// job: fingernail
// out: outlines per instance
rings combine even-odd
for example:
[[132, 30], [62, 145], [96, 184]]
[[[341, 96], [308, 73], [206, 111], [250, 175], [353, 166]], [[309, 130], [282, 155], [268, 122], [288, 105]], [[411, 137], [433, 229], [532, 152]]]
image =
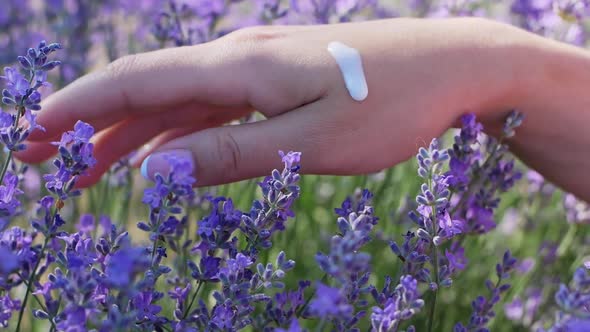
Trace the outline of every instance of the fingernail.
[[150, 144], [144, 144], [144, 145], [132, 154], [129, 159], [129, 164], [132, 165], [136, 165], [140, 160], [140, 158], [143, 158], [152, 148]]
[[154, 153], [145, 158], [141, 165], [140, 172], [143, 177], [149, 180], [153, 180], [156, 174], [158, 173], [164, 177], [168, 177], [170, 170], [170, 165], [169, 160], [171, 157], [190, 161], [192, 163], [194, 163], [192, 153], [187, 150], [178, 149], [176, 150], [170, 150], [159, 152]]
[[141, 165], [140, 172], [143, 177], [147, 179], [149, 179], [148, 174], [148, 170], [147, 172], [148, 166], [148, 164], [151, 157], [151, 155], [147, 157], [146, 157], [142, 163]]

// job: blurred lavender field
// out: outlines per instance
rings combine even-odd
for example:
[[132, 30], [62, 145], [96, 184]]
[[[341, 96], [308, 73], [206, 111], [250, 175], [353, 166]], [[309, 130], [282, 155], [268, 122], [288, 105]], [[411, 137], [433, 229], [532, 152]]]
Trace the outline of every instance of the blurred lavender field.
[[11, 157], [34, 127], [25, 130], [18, 125], [21, 116], [32, 125], [41, 99], [79, 77], [126, 54], [207, 42], [247, 26], [281, 24], [322, 24], [396, 17], [436, 17], [481, 16], [513, 24], [541, 35], [585, 47], [590, 26], [590, 1], [560, 0], [443, 0], [439, 1], [335, 0], [17, 0], [3, 0], [0, 6], [0, 64], [16, 68], [5, 72], [0, 138], [5, 147], [1, 156], [0, 197], [0, 329], [22, 331], [264, 331], [590, 331], [590, 206], [561, 191], [512, 158], [503, 142], [518, 133], [519, 113], [509, 114], [502, 140], [486, 137], [474, 116], [464, 115], [462, 130], [454, 130], [418, 152], [418, 158], [376, 174], [352, 177], [298, 175], [306, 157], [293, 152], [280, 155], [285, 165], [265, 178], [216, 187], [191, 189], [194, 179], [185, 161], [170, 158], [171, 175], [151, 184], [141, 178], [125, 158], [112, 167], [100, 183], [79, 193], [71, 187], [96, 161], [92, 158], [91, 127], [81, 122], [59, 141], [58, 163], [27, 167]]

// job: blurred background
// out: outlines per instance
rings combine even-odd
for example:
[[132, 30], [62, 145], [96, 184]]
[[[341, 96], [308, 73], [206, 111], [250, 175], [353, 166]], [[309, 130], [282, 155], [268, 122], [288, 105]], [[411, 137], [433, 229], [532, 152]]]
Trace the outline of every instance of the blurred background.
[[[536, 33], [583, 47], [587, 45], [589, 8], [587, 1], [529, 0], [443, 0], [439, 1], [419, 0], [301, 0], [297, 1], [249, 0], [236, 1], [220, 0], [2, 0], [0, 7], [0, 64], [9, 65], [28, 48], [43, 40], [60, 42], [65, 46], [58, 56], [63, 63], [51, 78], [53, 85], [44, 91], [46, 95], [79, 77], [123, 55], [168, 47], [196, 44], [209, 41], [246, 26], [272, 24], [321, 24], [395, 17], [429, 17], [482, 16], [516, 25]], [[496, 318], [490, 326], [493, 331], [532, 331], [553, 319], [555, 308], [554, 295], [560, 283], [569, 281], [574, 270], [588, 260], [590, 212], [588, 205], [557, 189], [536, 173], [519, 164], [523, 177], [512, 191], [503, 194], [495, 216], [497, 227], [483, 236], [469, 237], [463, 242], [469, 266], [454, 279], [454, 285], [440, 293], [440, 305], [436, 319], [441, 331], [450, 331], [456, 322], [469, 320], [471, 301], [483, 291], [485, 279], [494, 274], [496, 262], [507, 248], [520, 260], [509, 293], [497, 307]], [[377, 284], [383, 283], [374, 276], [398, 275], [400, 261], [388, 246], [391, 239], [399, 241], [412, 224], [406, 214], [415, 206], [415, 198], [421, 182], [416, 172], [416, 160], [410, 160], [393, 168], [374, 174], [352, 177], [317, 176], [305, 175], [301, 181], [301, 196], [295, 207], [296, 217], [289, 221], [285, 232], [277, 233], [272, 251], [263, 254], [262, 261], [273, 260], [281, 249], [297, 262], [295, 269], [287, 275], [286, 284], [294, 286], [300, 279], [319, 280], [323, 275], [313, 258], [318, 251], [327, 251], [330, 238], [338, 231], [334, 211], [347, 196], [360, 194], [360, 189], [367, 188], [375, 194], [374, 207], [379, 220], [376, 239], [366, 248], [372, 257], [373, 275]], [[145, 241], [145, 233], [137, 230], [136, 223], [147, 218], [148, 210], [141, 202], [142, 191], [148, 184], [129, 168], [127, 159], [123, 159], [94, 187], [85, 191], [81, 199], [69, 201], [63, 212], [66, 221], [76, 221], [85, 213], [90, 213], [96, 221], [105, 215], [129, 230], [136, 242]], [[198, 196], [189, 206], [190, 234], [195, 234], [196, 223], [210, 208], [207, 196], [231, 197], [239, 210], [248, 211], [253, 200], [259, 197], [258, 178], [229, 185], [198, 189]], [[34, 213], [34, 206], [44, 190], [40, 174], [45, 174], [43, 165], [30, 168], [24, 175], [25, 194], [29, 199], [23, 222]], [[443, 146], [451, 146], [454, 131], [441, 137]], [[417, 320], [425, 322], [427, 313], [421, 313]], [[44, 330], [38, 323], [30, 329]], [[257, 116], [242, 121], [255, 121]], [[165, 310], [174, 310], [172, 303]], [[74, 229], [74, 222], [66, 226]]]

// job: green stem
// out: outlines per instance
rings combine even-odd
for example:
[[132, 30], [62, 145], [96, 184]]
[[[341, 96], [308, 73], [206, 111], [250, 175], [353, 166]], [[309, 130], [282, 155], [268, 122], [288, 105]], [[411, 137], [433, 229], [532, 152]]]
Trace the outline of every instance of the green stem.
[[[31, 293], [33, 287], [33, 283], [36, 277], [36, 272], [40, 264], [50, 239], [50, 237], [46, 236], [40, 252], [40, 256], [31, 272], [28, 280], [25, 285], [27, 286], [24, 299], [19, 312], [18, 320], [15, 332], [20, 332], [20, 327], [21, 325], [29, 294]], [[54, 208], [51, 214], [51, 219], [53, 222], [59, 210], [58, 206], [54, 206]]]
[[[43, 310], [47, 312], [47, 309], [35, 294], [33, 294], [33, 298], [34, 298], [41, 308]], [[29, 285], [28, 283], [23, 276], [19, 273], [16, 274], [19, 276], [22, 280], [23, 278], [23, 284], [24, 282], [25, 286], [29, 287]]]
[[433, 264], [436, 283], [436, 288], [433, 292], [433, 297], [431, 303], [429, 315], [428, 327], [428, 331], [431, 332], [433, 331], [435, 311], [436, 309], [437, 295], [439, 286], [438, 267], [438, 256], [436, 246], [434, 246], [433, 257], [434, 261]]
[[6, 160], [3, 165], [0, 175], [0, 184], [2, 184], [9, 165], [12, 158], [13, 151], [11, 150], [9, 150]]
[[105, 206], [105, 202], [107, 201], [106, 197], [108, 193], [110, 177], [111, 176], [111, 172], [110, 171], [106, 174], [101, 193], [101, 195], [99, 198], [99, 209], [96, 213], [97, 217], [100, 218], [100, 214], [104, 214], [109, 215], [109, 213], [104, 213]]
[[[2, 170], [0, 174], [0, 184], [2, 184], [10, 162], [12, 160], [12, 156], [13, 152], [11, 149], [8, 153], [7, 158], [2, 168]], [[17, 112], [15, 120], [13, 124], [13, 126], [18, 126], [20, 121], [21, 116], [23, 115], [25, 111], [26, 111], [24, 106], [20, 105], [16, 107]], [[32, 68], [30, 71], [29, 85], [30, 87], [35, 77], [35, 72]], [[27, 93], [23, 98], [23, 100], [27, 99], [30, 95], [30, 93]]]
[[575, 238], [576, 232], [577, 234], [578, 224], [574, 223], [573, 223], [571, 224], [570, 224], [567, 232], [560, 244], [557, 250], [557, 257], [561, 257], [566, 254], [568, 250], [571, 246]]
[[[49, 321], [51, 325], [51, 329], [52, 331], [56, 329], [55, 322], [54, 324], [53, 318], [55, 318], [51, 315], [50, 314], [47, 308], [41, 301], [38, 297], [37, 295], [33, 294], [32, 296], [38, 304], [42, 310], [48, 314], [49, 316]], [[19, 272], [18, 275], [23, 281], [27, 287], [30, 287], [27, 281], [25, 281], [25, 279]]]
[[189, 313], [191, 308], [192, 308], [193, 304], [196, 299], [198, 295], [200, 290], [205, 282], [200, 281], [198, 281], [198, 284], [194, 294], [192, 298], [183, 315], [183, 318], [184, 320]]
[[[3, 181], [7, 171], [9, 165], [12, 159], [13, 150], [9, 150], [7, 157], [3, 165], [0, 175], [0, 184], [3, 184]], [[20, 121], [21, 116], [24, 111], [24, 107], [19, 106], [17, 109], [17, 114], [15, 119], [14, 126], [17, 126]]]
[[[431, 239], [432, 261], [434, 276], [436, 287], [433, 291], [433, 296], [430, 307], [428, 326], [428, 331], [431, 332], [433, 331], [434, 321], [435, 312], [436, 308], [437, 295], [440, 284], [438, 269], [438, 248]], [[430, 205], [431, 209], [431, 215], [433, 231], [433, 238], [437, 235], [438, 231], [437, 226], [437, 220], [436, 203]], [[433, 191], [433, 180], [432, 167], [429, 174], [429, 180], [428, 185], [431, 192]]]
[[46, 248], [49, 241], [49, 237], [46, 237], [40, 253], [40, 256], [36, 263], [34, 268], [33, 268], [30, 276], [26, 285], [27, 286], [25, 296], [19, 312], [18, 320], [15, 332], [20, 332], [21, 325], [28, 298], [32, 290], [32, 285], [36, 277], [36, 273], [35, 273], [39, 266], [42, 259], [42, 256]]
[[123, 224], [127, 224], [127, 223], [129, 216], [131, 207], [130, 206], [130, 202], [132, 197], [133, 179], [131, 172], [128, 172], [127, 177], [127, 181], [128, 185], [127, 186], [123, 188], [123, 193], [124, 197], [123, 202], [123, 208], [121, 209], [120, 216], [118, 221]]
[[[166, 213], [166, 209], [169, 207], [167, 205], [169, 201], [170, 200], [166, 199], [163, 202], [162, 207], [158, 213], [158, 218], [157, 223], [155, 228], [155, 232], [158, 232], [158, 230], [162, 221], [164, 215], [165, 217]], [[155, 255], [155, 251], [157, 247], [157, 245], [159, 241], [159, 237], [157, 235], [152, 246], [151, 259], [150, 258], [152, 267], [154, 265]]]
[[[467, 190], [467, 192], [462, 195], [459, 201], [451, 211], [450, 214], [452, 217], [456, 213], [459, 208], [464, 205], [466, 199], [471, 196], [475, 191], [482, 183], [487, 178], [480, 173], [474, 175], [474, 180], [470, 184]], [[495, 156], [499, 149], [502, 145], [504, 137], [502, 136], [494, 147], [492, 151], [488, 157], [484, 162], [480, 169], [482, 173], [486, 170], [492, 160]]]
[[[315, 292], [309, 296], [306, 300], [302, 307], [298, 310], [296, 312], [296, 317], [300, 317], [303, 313], [311, 301], [313, 297], [315, 294]], [[328, 280], [328, 274], [324, 274], [322, 278], [321, 277], [321, 282], [324, 283]]]
[[319, 332], [323, 331], [326, 324], [326, 320], [325, 319], [321, 319], [316, 329], [317, 332]]

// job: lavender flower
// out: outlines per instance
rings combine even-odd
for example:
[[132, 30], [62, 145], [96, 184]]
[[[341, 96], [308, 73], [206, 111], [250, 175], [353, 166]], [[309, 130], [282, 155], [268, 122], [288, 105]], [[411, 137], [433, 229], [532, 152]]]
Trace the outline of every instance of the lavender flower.
[[138, 248], [127, 248], [121, 249], [110, 255], [106, 261], [105, 277], [103, 282], [108, 286], [123, 289], [128, 289], [138, 272], [142, 272], [149, 266], [150, 262], [145, 250]]
[[0, 296], [0, 327], [4, 327], [4, 328], [8, 327], [8, 322], [13, 312], [18, 311], [21, 306], [21, 301], [12, 299], [9, 295]]
[[297, 289], [293, 291], [286, 291], [277, 293], [272, 300], [268, 303], [264, 312], [261, 318], [253, 322], [253, 327], [262, 329], [266, 327], [266, 324], [269, 320], [274, 321], [280, 326], [289, 326], [289, 330], [293, 328], [296, 317], [300, 315], [305, 308], [306, 300], [304, 296], [304, 291], [312, 284], [308, 281], [300, 281]]
[[464, 189], [468, 183], [470, 174], [468, 172], [472, 164], [480, 160], [481, 157], [479, 149], [473, 147], [479, 144], [479, 140], [483, 130], [483, 126], [477, 122], [474, 114], [466, 114], [461, 117], [462, 127], [458, 135], [455, 136], [453, 147], [449, 151], [450, 158], [448, 175], [450, 175], [449, 180], [449, 185], [454, 189]]
[[21, 203], [17, 198], [23, 193], [18, 187], [18, 177], [11, 172], [7, 172], [4, 178], [4, 183], [0, 187], [0, 217], [9, 217], [14, 216], [21, 205]]
[[153, 243], [149, 252], [151, 256], [152, 274], [147, 282], [154, 284], [160, 275], [170, 272], [170, 267], [159, 264], [166, 255], [166, 247], [158, 245], [166, 239], [174, 241], [178, 244], [172, 247], [177, 250], [181, 247], [184, 251], [190, 244], [190, 242], [180, 243], [180, 238], [186, 225], [186, 220], [182, 221], [173, 215], [182, 213], [182, 202], [193, 197], [194, 193], [192, 186], [196, 180], [193, 176], [194, 170], [192, 161], [177, 156], [173, 154], [168, 154], [163, 157], [168, 162], [169, 168], [168, 173], [163, 175], [158, 172], [155, 176], [155, 187], [144, 189], [144, 195], [142, 201], [150, 207], [149, 223], [139, 222], [137, 225], [139, 229], [150, 233], [150, 239]]
[[424, 234], [429, 241], [431, 240], [435, 245], [439, 245], [443, 240], [451, 238], [463, 232], [463, 224], [461, 221], [452, 219], [448, 212], [450, 192], [448, 188], [449, 184], [449, 176], [441, 174], [441, 170], [443, 163], [449, 159], [449, 155], [447, 151], [438, 149], [438, 140], [433, 140], [430, 145], [428, 150], [421, 148], [417, 156], [419, 166], [418, 173], [426, 182], [421, 187], [421, 192], [416, 198], [418, 205], [416, 212], [411, 212], [410, 217], [419, 227], [418, 234]]
[[586, 224], [590, 223], [590, 206], [586, 202], [579, 200], [573, 195], [568, 193], [564, 196], [563, 203], [568, 223], [582, 224]]
[[[409, 319], [420, 311], [424, 305], [424, 301], [420, 297], [417, 287], [418, 283], [412, 276], [407, 275], [400, 278], [400, 282], [396, 287], [391, 296], [375, 295], [377, 301], [383, 307], [373, 307], [373, 312], [371, 316], [371, 323], [374, 331], [379, 332], [397, 331], [400, 323], [401, 322]], [[384, 297], [387, 300], [383, 301]], [[386, 291], [384, 289], [383, 295]]]
[[341, 0], [321, 0], [317, 1], [313, 0], [291, 0], [291, 6], [292, 10], [299, 15], [306, 18], [313, 18], [313, 23], [320, 24], [324, 24], [333, 23], [334, 21], [341, 22], [349, 22], [355, 14], [364, 10], [376, 9], [374, 1], [368, 0], [351, 1]]
[[[38, 89], [46, 85], [47, 72], [60, 65], [60, 61], [49, 61], [48, 56], [52, 53], [61, 48], [60, 44], [54, 43], [49, 45], [44, 41], [39, 44], [37, 48], [30, 48], [25, 56], [19, 56], [18, 59], [22, 71], [26, 73], [26, 77], [17, 69], [10, 67], [4, 69], [5, 76], [0, 77], [6, 81], [6, 87], [2, 92], [2, 102], [16, 110], [16, 114], [11, 114], [2, 112], [0, 118], [0, 139], [9, 151], [19, 151], [25, 148], [24, 142], [33, 129], [42, 128], [35, 123], [36, 115], [31, 112], [40, 110], [41, 94]], [[24, 117], [28, 123], [28, 127], [21, 126], [19, 122], [21, 117]]]
[[[498, 140], [488, 137], [485, 146], [479, 142], [479, 138], [482, 128], [481, 124], [477, 123], [472, 115], [463, 116], [463, 126], [458, 136], [455, 137], [455, 143], [451, 152], [450, 170], [448, 175], [453, 176], [450, 180], [451, 189], [457, 198], [450, 203], [452, 207], [450, 211], [452, 219], [461, 220], [464, 224], [464, 233], [480, 234], [488, 232], [496, 226], [493, 216], [494, 209], [498, 206], [500, 200], [497, 195], [510, 189], [523, 175], [514, 166], [514, 161], [504, 159], [507, 148], [502, 142], [514, 135], [514, 129], [522, 123], [523, 118], [522, 114], [516, 111], [512, 111], [508, 115], [503, 128], [503, 136]], [[468, 184], [465, 179], [471, 179]]]
[[[369, 206], [371, 194], [366, 189], [363, 197], [357, 205], [357, 210], [349, 214], [346, 219], [342, 217], [338, 217], [338, 224], [340, 229], [341, 235], [337, 235], [332, 238], [330, 254], [326, 255], [320, 253], [316, 256], [316, 260], [324, 272], [340, 281], [344, 286], [350, 282], [354, 275], [359, 276], [369, 271], [370, 256], [366, 254], [358, 252], [364, 244], [370, 241], [370, 232], [377, 221], [373, 214], [373, 208]], [[343, 207], [350, 204], [350, 197], [343, 203]], [[337, 213], [343, 211], [343, 209], [337, 209]]]
[[11, 284], [14, 280], [10, 277], [10, 272], [18, 271], [22, 276], [27, 277], [30, 273], [39, 258], [39, 246], [33, 245], [34, 233], [31, 234], [19, 227], [13, 227], [0, 232], [0, 246], [3, 257], [7, 259], [2, 263], [2, 271], [0, 274], [0, 288], [9, 288], [16, 285]]
[[299, 322], [297, 319], [293, 319], [291, 322], [291, 323], [288, 328], [289, 329], [283, 329], [279, 328], [274, 330], [274, 332], [301, 332], [306, 331], [300, 327]]
[[93, 156], [93, 144], [89, 141], [94, 133], [94, 129], [88, 124], [78, 120], [73, 131], [69, 131], [63, 134], [59, 142], [54, 142], [58, 147], [60, 158], [54, 160], [53, 164], [57, 169], [56, 173], [44, 175], [47, 189], [61, 200], [65, 200], [70, 197], [78, 196], [81, 192], [74, 188], [79, 176], [85, 175], [87, 170], [95, 165], [96, 161]]
[[490, 297], [478, 296], [472, 303], [473, 312], [468, 324], [465, 326], [461, 323], [456, 324], [454, 328], [454, 332], [481, 331], [489, 331], [486, 326], [493, 317], [495, 317], [494, 307], [500, 300], [502, 295], [511, 287], [510, 284], [503, 282], [510, 277], [510, 273], [514, 270], [517, 260], [511, 255], [510, 251], [506, 251], [504, 255], [501, 263], [497, 264], [496, 269], [497, 282], [494, 285], [490, 280], [486, 280], [486, 287], [490, 293]]
[[586, 268], [578, 268], [574, 273], [570, 288], [566, 284], [561, 284], [558, 291], [555, 295], [555, 300], [560, 309], [556, 316], [556, 321], [554, 325], [549, 331], [569, 331], [568, 327], [575, 331], [573, 328], [587, 324], [590, 319], [590, 274]]
[[[363, 295], [369, 292], [368, 282], [370, 273], [370, 255], [359, 251], [365, 244], [371, 240], [370, 232], [377, 223], [378, 218], [374, 216], [370, 200], [373, 195], [368, 190], [364, 190], [356, 203], [349, 197], [342, 203], [341, 207], [334, 210], [339, 217], [337, 221], [340, 233], [331, 238], [329, 254], [318, 253], [315, 258], [319, 266], [327, 275], [335, 280], [341, 288], [340, 293], [344, 297], [342, 305], [350, 306], [351, 310], [349, 314], [330, 315], [333, 324], [339, 329], [351, 330], [365, 314], [365, 310], [357, 310], [357, 307], [365, 307], [367, 301], [363, 299]], [[310, 312], [323, 318], [328, 318], [320, 312], [315, 312], [312, 306]], [[316, 304], [324, 296], [318, 288]]]
[[266, 249], [270, 248], [272, 245], [270, 238], [273, 233], [277, 231], [281, 231], [285, 229], [285, 223], [289, 218], [295, 216], [292, 207], [295, 200], [299, 197], [300, 191], [298, 184], [300, 178], [299, 173], [301, 152], [290, 152], [286, 153], [279, 151], [281, 157], [284, 164], [284, 168], [281, 172], [276, 169], [272, 171], [272, 175], [265, 178], [259, 185], [262, 190], [264, 200], [256, 201], [253, 203], [249, 214], [242, 215], [242, 224], [241, 229], [248, 238], [251, 254], [254, 254], [259, 248]]
[[353, 312], [353, 306], [349, 304], [346, 298], [342, 293], [340, 289], [327, 286], [319, 282], [316, 286], [316, 297], [311, 302], [309, 307], [310, 313], [321, 318], [327, 319], [328, 318], [345, 319], [343, 320], [350, 319]]
[[538, 310], [542, 303], [542, 290], [538, 288], [530, 288], [525, 292], [526, 296], [524, 300], [518, 297], [517, 297], [511, 302], [504, 305], [504, 311], [507, 318], [516, 322], [521, 322], [525, 326], [531, 326], [533, 323], [536, 315], [538, 314]]

